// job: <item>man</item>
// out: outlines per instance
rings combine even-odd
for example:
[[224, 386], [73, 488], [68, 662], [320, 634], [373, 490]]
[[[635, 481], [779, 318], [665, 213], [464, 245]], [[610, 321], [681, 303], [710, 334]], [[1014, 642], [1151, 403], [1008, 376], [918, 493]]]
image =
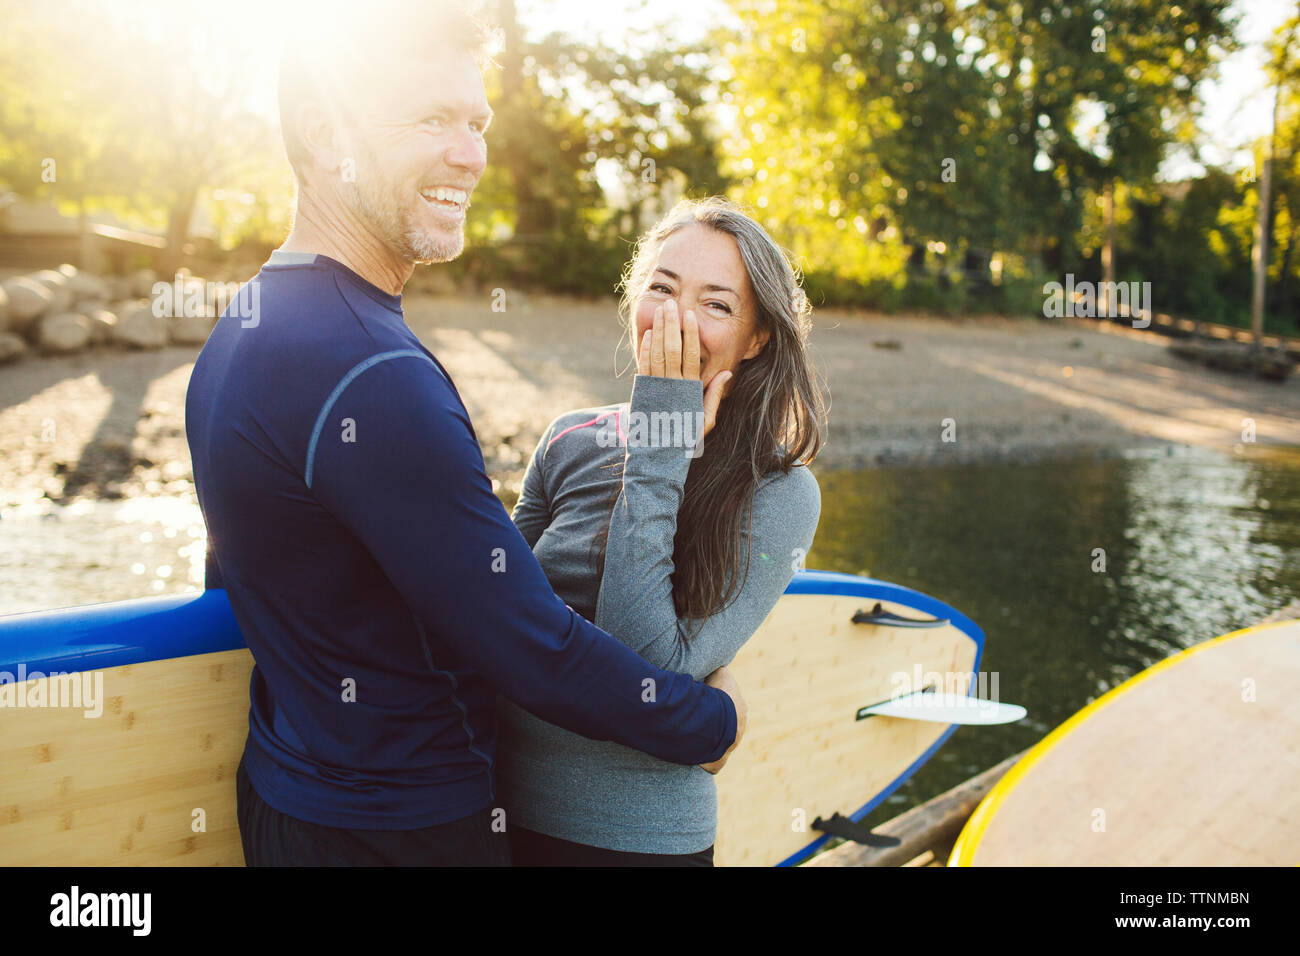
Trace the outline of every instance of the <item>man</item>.
[[281, 125], [298, 186], [296, 221], [287, 240], [219, 321], [196, 363], [187, 398], [187, 428], [199, 500], [209, 532], [209, 586], [224, 586], [254, 656], [249, 735], [237, 778], [241, 836], [247, 864], [508, 864], [501, 809], [492, 807], [496, 691], [545, 719], [593, 738], [614, 740], [664, 759], [717, 771], [743, 731], [746, 710], [731, 677], [720, 671], [707, 686], [651, 666], [559, 601], [491, 488], [471, 423], [449, 374], [403, 323], [399, 295], [416, 262], [444, 262], [461, 253], [467, 201], [485, 168], [484, 132], [491, 117], [480, 73], [484, 34], [476, 22], [449, 5], [366, 5], [366, 19], [284, 61], [281, 76]]

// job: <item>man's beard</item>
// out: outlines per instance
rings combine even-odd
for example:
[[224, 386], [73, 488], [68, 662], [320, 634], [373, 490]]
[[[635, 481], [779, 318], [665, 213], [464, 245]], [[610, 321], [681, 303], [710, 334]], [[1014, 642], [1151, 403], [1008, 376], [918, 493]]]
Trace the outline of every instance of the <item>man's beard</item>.
[[[452, 236], [443, 237], [440, 231], [423, 229], [415, 222], [421, 211], [404, 202], [401, 188], [381, 182], [381, 177], [372, 172], [378, 167], [373, 156], [366, 156], [364, 166], [359, 163], [355, 181], [345, 184], [344, 195], [355, 214], [372, 227], [385, 243], [406, 261], [422, 264], [445, 262], [456, 258], [464, 249], [464, 234], [459, 228]], [[419, 203], [424, 204], [425, 200], [418, 198]]]

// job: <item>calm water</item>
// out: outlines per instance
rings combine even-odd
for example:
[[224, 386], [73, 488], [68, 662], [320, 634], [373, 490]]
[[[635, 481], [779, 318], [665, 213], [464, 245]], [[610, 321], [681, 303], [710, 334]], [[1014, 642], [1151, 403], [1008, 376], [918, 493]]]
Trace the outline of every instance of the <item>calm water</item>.
[[[960, 728], [934, 758], [869, 820], [876, 824], [1029, 746], [1100, 693], [1183, 647], [1252, 623], [1300, 596], [1300, 452], [1262, 451], [1236, 458], [1180, 449], [1176, 454], [1066, 463], [820, 472], [824, 514], [808, 566], [884, 578], [932, 594], [966, 613], [987, 632], [983, 670], [999, 673], [999, 699], [1025, 705], [1030, 717], [1014, 725]], [[37, 504], [0, 511], [0, 613], [173, 593], [201, 587], [206, 536], [193, 496], [58, 505]], [[1104, 549], [1106, 571], [1094, 573], [1095, 549]]]

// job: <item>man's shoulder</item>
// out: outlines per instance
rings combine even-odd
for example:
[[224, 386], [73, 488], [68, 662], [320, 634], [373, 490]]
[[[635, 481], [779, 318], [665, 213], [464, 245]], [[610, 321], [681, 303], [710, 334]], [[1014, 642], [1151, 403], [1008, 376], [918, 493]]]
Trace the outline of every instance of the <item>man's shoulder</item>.
[[257, 329], [266, 323], [291, 337], [299, 327], [307, 326], [306, 331], [328, 329], [333, 335], [352, 326], [362, 335], [372, 335], [388, 326], [395, 328], [402, 325], [400, 299], [380, 292], [337, 263], [325, 257], [302, 253], [286, 254], [278, 250], [242, 290], [239, 298], [243, 313], [251, 307], [261, 313], [241, 322], [244, 329]]
[[404, 382], [452, 388], [449, 377], [401, 318], [401, 311], [371, 297], [336, 266], [272, 259], [249, 284], [261, 293], [249, 297], [259, 310], [249, 319], [232, 314], [221, 317], [226, 335], [234, 337], [234, 347], [250, 371], [275, 372], [286, 381], [319, 384], [341, 391], [378, 366], [376, 377], [397, 386]]

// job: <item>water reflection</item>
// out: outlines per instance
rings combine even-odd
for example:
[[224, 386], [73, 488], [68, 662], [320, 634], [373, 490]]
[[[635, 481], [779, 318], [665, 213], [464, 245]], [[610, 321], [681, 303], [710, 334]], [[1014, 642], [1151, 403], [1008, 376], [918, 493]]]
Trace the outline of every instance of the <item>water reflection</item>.
[[79, 500], [64, 506], [42, 499], [0, 510], [0, 614], [104, 602], [196, 590], [202, 587], [207, 536], [195, 496], [182, 494], [165, 497], [144, 497], [107, 501]]

